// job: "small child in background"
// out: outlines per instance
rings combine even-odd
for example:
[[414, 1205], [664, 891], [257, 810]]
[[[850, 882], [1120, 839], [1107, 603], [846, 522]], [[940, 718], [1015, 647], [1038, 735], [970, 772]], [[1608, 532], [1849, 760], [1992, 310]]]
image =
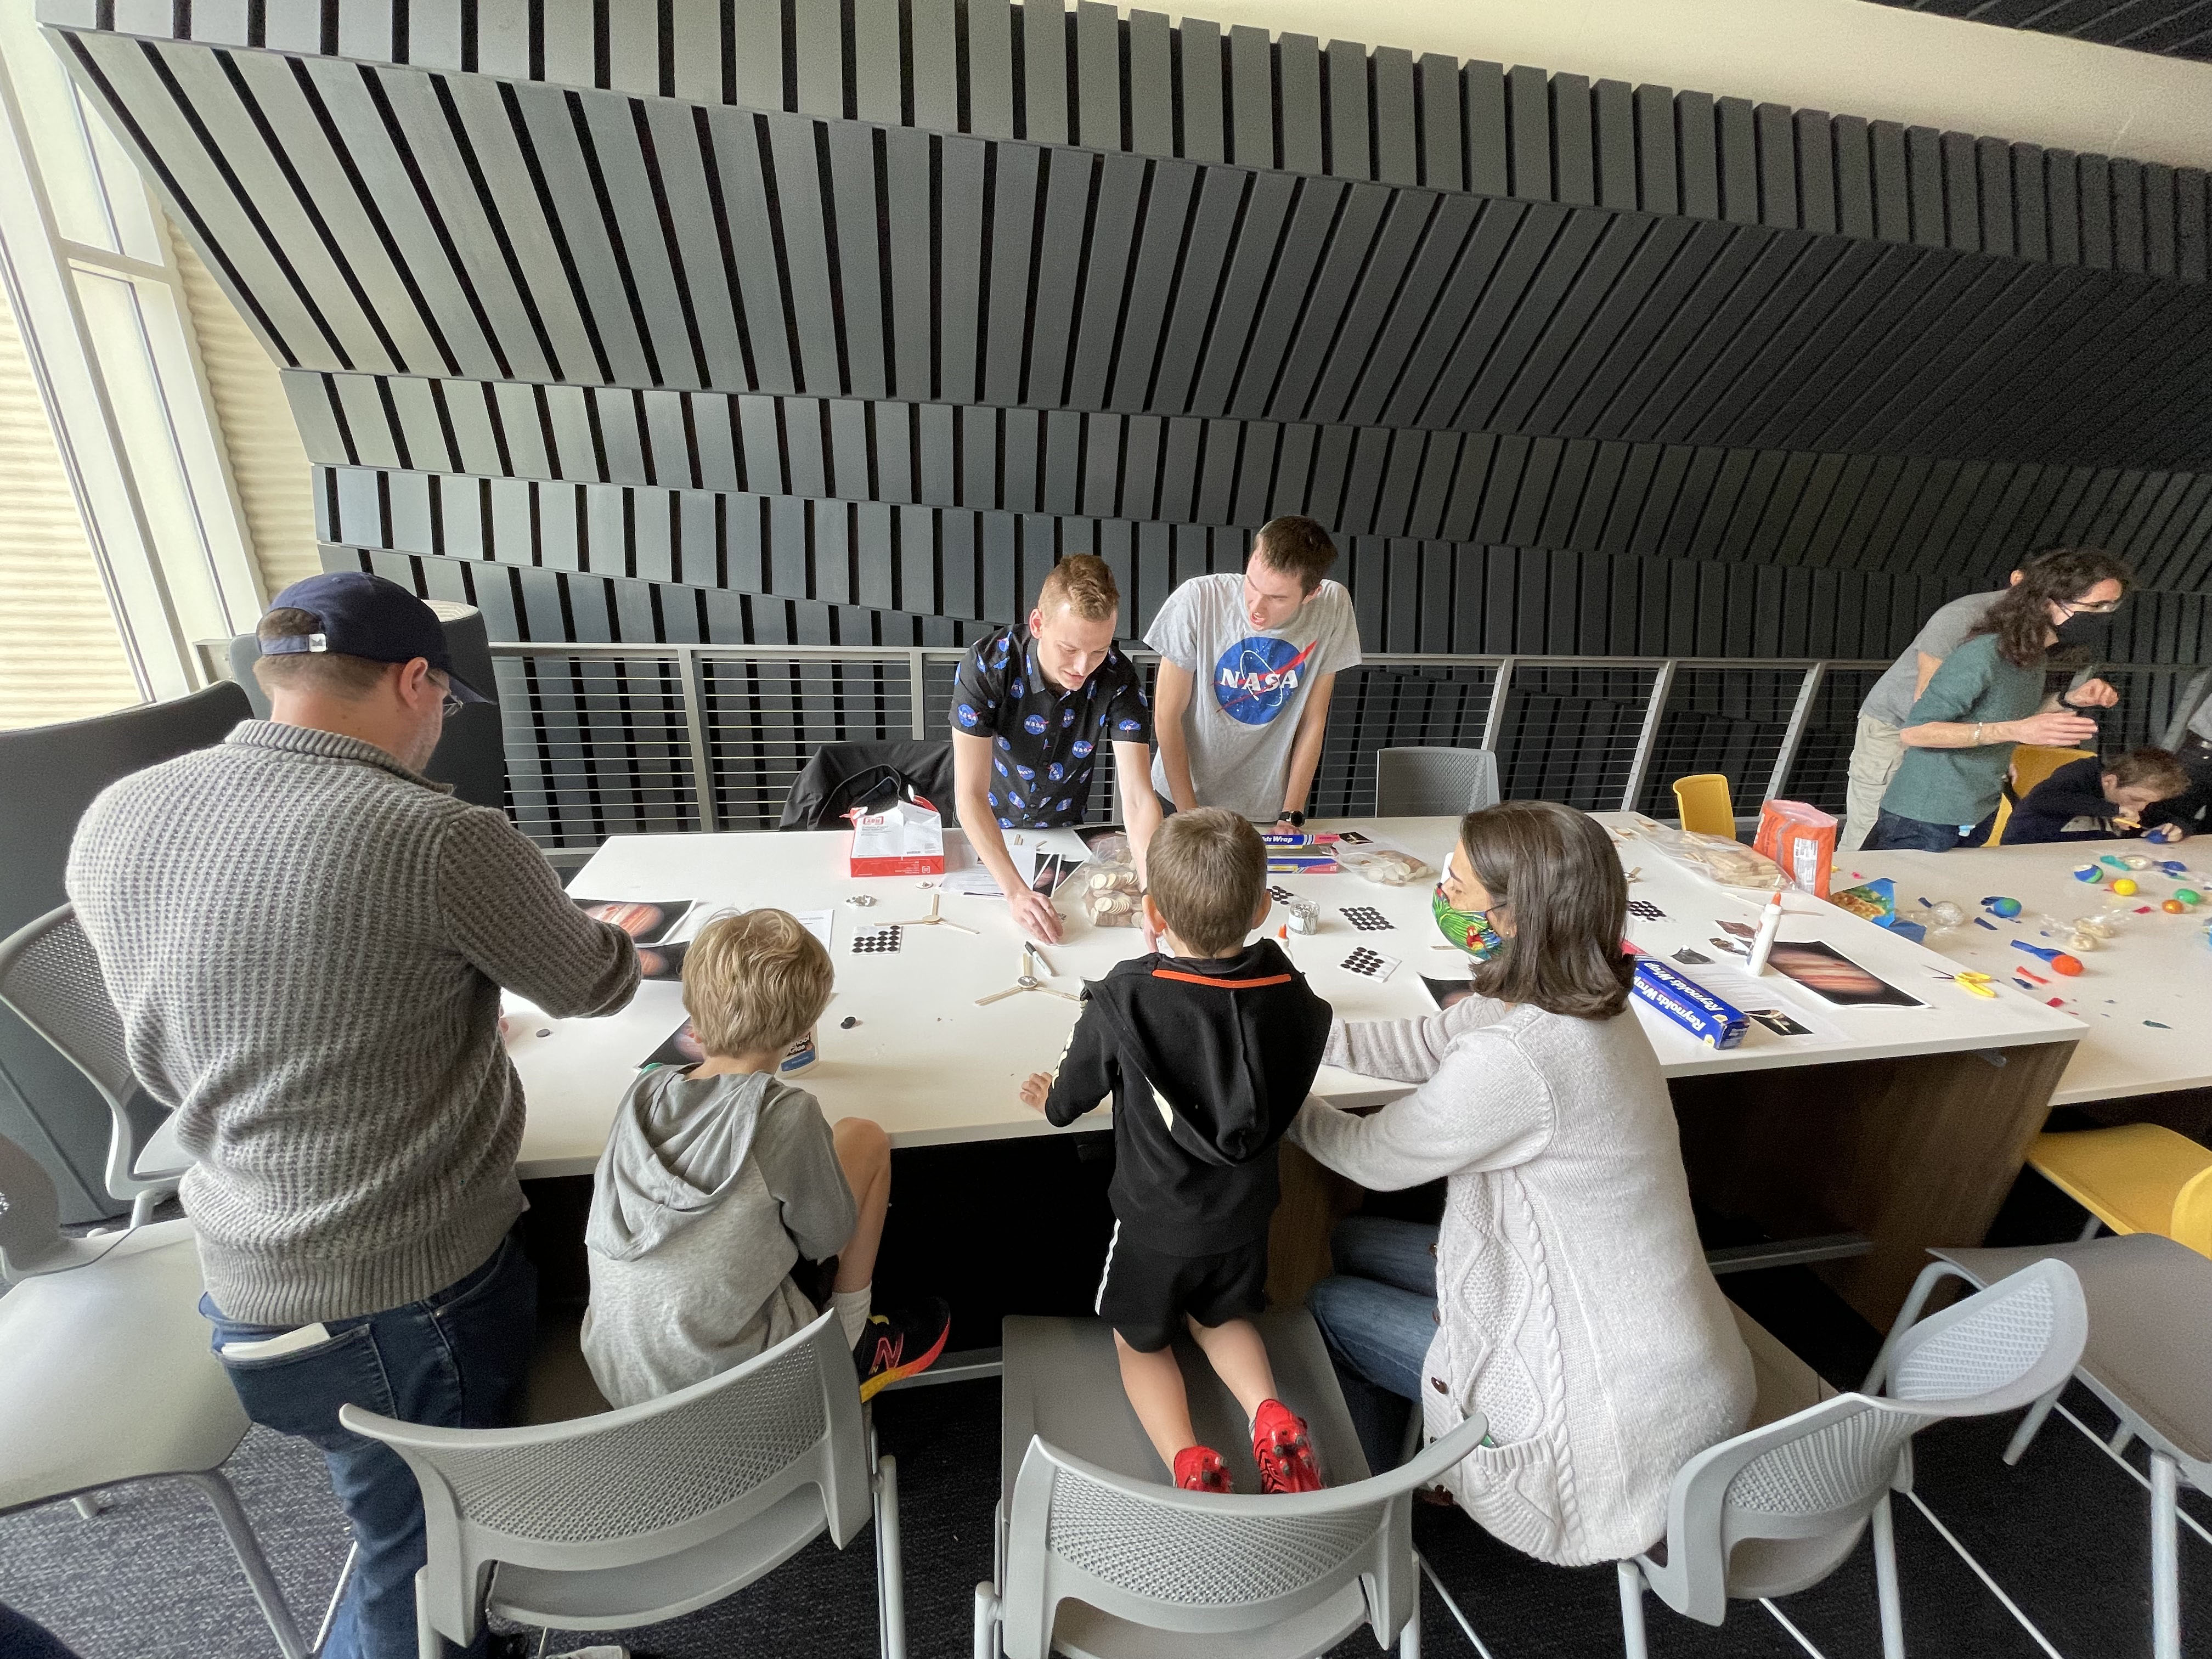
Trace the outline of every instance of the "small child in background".
[[890, 1171], [889, 1139], [874, 1121], [850, 1117], [830, 1125], [813, 1096], [775, 1075], [786, 1052], [814, 1028], [830, 997], [834, 969], [824, 945], [785, 910], [765, 908], [712, 918], [693, 939], [682, 966], [684, 1003], [705, 1060], [687, 1070], [667, 1066], [644, 1071], [624, 1095], [599, 1167], [586, 1237], [592, 1294], [580, 1334], [584, 1356], [603, 1395], [617, 1407], [680, 1389], [752, 1358], [812, 1322], [820, 1310], [792, 1275], [800, 1258], [838, 1261], [830, 1299], [852, 1345], [864, 1401], [890, 1382], [927, 1368], [941, 1352], [950, 1321], [945, 1304], [933, 1300], [903, 1319], [871, 1312], [872, 1272], [888, 1206]]
[[2002, 832], [2003, 845], [2108, 839], [2141, 835], [2158, 842], [2179, 841], [2189, 833], [2183, 817], [2192, 781], [2176, 756], [2162, 749], [2147, 747], [2135, 750], [2109, 764], [2094, 757], [2061, 766], [2015, 805]]
[[1223, 1493], [1231, 1486], [1219, 1452], [1198, 1443], [1172, 1337], [1186, 1327], [1246, 1413], [1264, 1492], [1317, 1491], [1322, 1484], [1304, 1421], [1278, 1400], [1267, 1352], [1250, 1318], [1265, 1310], [1268, 1227], [1279, 1195], [1277, 1144], [1309, 1093], [1330, 1027], [1331, 1012], [1273, 942], [1244, 943], [1268, 911], [1265, 848], [1250, 823], [1222, 808], [1200, 808], [1169, 817], [1150, 845], [1146, 927], [1164, 936], [1166, 951], [1127, 960], [1085, 988], [1085, 1003], [1056, 1073], [1031, 1075], [1021, 1097], [1062, 1127], [1113, 1096], [1116, 1166], [1109, 1194], [1116, 1219], [1095, 1308], [1114, 1328], [1125, 1392], [1176, 1486]]

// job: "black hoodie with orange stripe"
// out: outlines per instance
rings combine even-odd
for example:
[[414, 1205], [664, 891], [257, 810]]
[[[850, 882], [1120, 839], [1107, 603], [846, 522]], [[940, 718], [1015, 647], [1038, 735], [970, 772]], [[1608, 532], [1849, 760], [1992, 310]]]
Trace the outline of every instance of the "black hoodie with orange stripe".
[[1230, 958], [1202, 962], [1154, 953], [1126, 961], [1085, 988], [1085, 1004], [1055, 1075], [1044, 1111], [1051, 1122], [1062, 1127], [1113, 1096], [1116, 1160], [1109, 1198], [1127, 1237], [1158, 1252], [1190, 1256], [1223, 1253], [1265, 1237], [1278, 1195], [1277, 1145], [1311, 1089], [1333, 1014], [1273, 941], [1262, 940]]

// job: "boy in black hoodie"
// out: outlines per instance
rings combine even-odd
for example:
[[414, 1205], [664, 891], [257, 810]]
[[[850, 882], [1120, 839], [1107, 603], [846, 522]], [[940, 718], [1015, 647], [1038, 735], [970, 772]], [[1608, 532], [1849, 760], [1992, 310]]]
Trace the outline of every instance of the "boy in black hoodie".
[[1172, 816], [1152, 842], [1146, 919], [1167, 950], [1125, 962], [1085, 988], [1085, 1005], [1055, 1074], [1034, 1074], [1021, 1089], [1023, 1100], [1062, 1127], [1113, 1095], [1117, 1166], [1109, 1194], [1117, 1220], [1095, 1306], [1114, 1328], [1124, 1387], [1141, 1423], [1179, 1487], [1226, 1492], [1231, 1486], [1221, 1455], [1198, 1444], [1171, 1338], [1184, 1325], [1250, 1417], [1254, 1454], [1265, 1492], [1314, 1491], [1322, 1486], [1304, 1421], [1277, 1400], [1267, 1352], [1250, 1317], [1264, 1310], [1269, 1222], [1278, 1198], [1277, 1144], [1309, 1093], [1330, 1027], [1331, 1012], [1273, 941], [1243, 944], [1268, 913], [1265, 848], [1250, 823], [1223, 809], [1204, 808]]

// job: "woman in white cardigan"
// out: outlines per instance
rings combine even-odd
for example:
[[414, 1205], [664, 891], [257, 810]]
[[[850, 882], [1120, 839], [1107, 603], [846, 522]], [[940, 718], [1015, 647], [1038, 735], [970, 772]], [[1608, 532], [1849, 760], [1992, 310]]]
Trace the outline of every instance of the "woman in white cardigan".
[[1607, 831], [1589, 817], [1552, 802], [1510, 801], [1467, 816], [1435, 900], [1444, 934], [1478, 957], [1473, 995], [1430, 1019], [1336, 1024], [1325, 1059], [1364, 1074], [1419, 1083], [1415, 1091], [1364, 1117], [1309, 1100], [1289, 1134], [1318, 1160], [1370, 1188], [1391, 1191], [1448, 1177], [1442, 1228], [1354, 1217], [1339, 1231], [1334, 1276], [1315, 1288], [1311, 1305], [1341, 1370], [1420, 1402], [1432, 1438], [1480, 1410], [1489, 1437], [1448, 1479], [1459, 1504], [1501, 1540], [1544, 1561], [1576, 1565], [1633, 1556], [1662, 1536], [1671, 1479], [1688, 1457], [1745, 1428], [1753, 1400], [1752, 1364], [1697, 1239], [1671, 1103], [1656, 1058], [1626, 1000], [1632, 963], [1621, 950], [1627, 885]]

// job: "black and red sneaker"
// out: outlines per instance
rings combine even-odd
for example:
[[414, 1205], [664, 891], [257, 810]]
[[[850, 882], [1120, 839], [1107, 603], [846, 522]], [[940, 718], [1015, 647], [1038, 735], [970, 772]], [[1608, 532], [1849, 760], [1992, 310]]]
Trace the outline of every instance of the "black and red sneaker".
[[893, 1315], [872, 1314], [853, 1354], [861, 1401], [866, 1401], [889, 1384], [927, 1370], [941, 1355], [950, 1328], [949, 1306], [942, 1299], [931, 1297]]
[[1253, 1453], [1260, 1472], [1263, 1493], [1276, 1493], [1320, 1491], [1324, 1486], [1313, 1455], [1307, 1424], [1276, 1399], [1263, 1401], [1253, 1421]]
[[1231, 1486], [1223, 1457], [1210, 1448], [1194, 1444], [1179, 1451], [1175, 1458], [1174, 1478], [1177, 1488], [1224, 1494], [1231, 1492]]

